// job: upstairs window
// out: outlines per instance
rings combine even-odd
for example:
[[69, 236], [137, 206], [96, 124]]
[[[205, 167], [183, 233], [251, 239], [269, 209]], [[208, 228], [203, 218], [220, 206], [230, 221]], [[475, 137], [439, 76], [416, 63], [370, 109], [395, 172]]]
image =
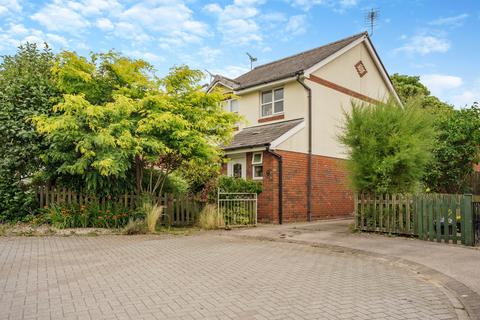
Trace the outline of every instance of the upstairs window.
[[284, 88], [278, 88], [271, 90], [262, 92], [261, 103], [261, 117], [265, 117], [277, 114], [283, 113], [284, 109]]
[[224, 106], [224, 110], [227, 111], [235, 113], [238, 113], [239, 109], [239, 101], [236, 99], [228, 99], [230, 100], [226, 100], [223, 102]]

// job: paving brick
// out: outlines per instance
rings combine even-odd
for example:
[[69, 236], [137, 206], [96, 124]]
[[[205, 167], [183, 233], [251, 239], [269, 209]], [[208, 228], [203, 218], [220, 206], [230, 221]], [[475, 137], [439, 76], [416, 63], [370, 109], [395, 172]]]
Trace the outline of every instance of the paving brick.
[[456, 314], [448, 298], [435, 286], [414, 273], [377, 259], [294, 244], [248, 240], [211, 234], [196, 236], [168, 238], [149, 236], [136, 236], [12, 238], [0, 238], [0, 319], [220, 319], [445, 319], [456, 319]]

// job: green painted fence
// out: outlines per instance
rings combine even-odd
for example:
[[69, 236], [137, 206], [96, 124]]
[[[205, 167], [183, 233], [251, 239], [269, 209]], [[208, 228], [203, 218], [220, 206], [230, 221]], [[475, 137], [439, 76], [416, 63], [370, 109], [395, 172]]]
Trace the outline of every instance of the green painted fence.
[[442, 194], [369, 194], [361, 193], [355, 195], [355, 221], [357, 230], [369, 231], [403, 235], [418, 236], [419, 239], [431, 241], [450, 243], [461, 243], [467, 245], [475, 245], [475, 222], [473, 210], [475, 202], [472, 195]]

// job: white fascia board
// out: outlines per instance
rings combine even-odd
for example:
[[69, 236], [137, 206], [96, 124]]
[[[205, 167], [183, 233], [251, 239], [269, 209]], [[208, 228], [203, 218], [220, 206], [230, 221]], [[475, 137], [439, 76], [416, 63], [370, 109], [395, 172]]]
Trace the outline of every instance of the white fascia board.
[[233, 91], [233, 88], [225, 84], [220, 81], [216, 81], [218, 82], [215, 82], [213, 86], [212, 86], [208, 89], [207, 93], [211, 92], [218, 84], [220, 84], [229, 89]]
[[271, 149], [275, 149], [282, 143], [287, 140], [298, 132], [305, 128], [306, 124], [305, 125], [305, 121], [303, 121], [285, 133], [270, 143], [270, 147]]
[[346, 46], [340, 50], [334, 53], [316, 64], [308, 69], [304, 71], [304, 76], [307, 78], [314, 72], [321, 68], [322, 67], [348, 51], [356, 46], [362, 42], [365, 41], [366, 37], [367, 36], [363, 36]]
[[403, 105], [393, 85], [389, 76], [386, 71], [375, 50], [372, 45], [371, 41], [367, 39], [366, 39], [365, 43], [367, 48], [377, 67], [384, 81], [396, 100], [401, 105]]
[[292, 77], [291, 77], [283, 79], [262, 84], [245, 89], [241, 90], [234, 90], [234, 94], [239, 95], [240, 95], [255, 91], [270, 87], [274, 87], [283, 84], [296, 80], [296, 76]]
[[240, 149], [230, 150], [225, 151], [225, 155], [232, 155], [244, 153], [251, 152], [263, 151], [267, 149], [266, 147], [256, 147], [252, 148], [244, 148]]

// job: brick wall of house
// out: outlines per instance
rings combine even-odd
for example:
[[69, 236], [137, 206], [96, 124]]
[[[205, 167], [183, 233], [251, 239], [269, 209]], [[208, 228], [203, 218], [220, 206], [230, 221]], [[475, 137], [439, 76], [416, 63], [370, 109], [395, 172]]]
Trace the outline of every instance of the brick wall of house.
[[[312, 162], [312, 220], [335, 218], [349, 216], [353, 213], [353, 192], [348, 188], [347, 174], [344, 164], [344, 160], [321, 156], [313, 155]], [[282, 151], [277, 152], [283, 156], [283, 177], [284, 181], [283, 192], [283, 222], [298, 222], [307, 220], [307, 175], [308, 155], [301, 153]], [[279, 221], [276, 216], [271, 222], [276, 223]], [[275, 178], [277, 175], [276, 166], [275, 169]], [[266, 184], [263, 189], [266, 190], [268, 186]], [[276, 188], [276, 184], [272, 184], [272, 187]]]
[[[348, 216], [353, 213], [353, 192], [348, 188], [347, 176], [343, 160], [323, 156], [313, 155], [312, 162], [312, 220], [335, 218]], [[277, 151], [283, 158], [283, 222], [296, 222], [307, 221], [307, 176], [308, 154], [284, 151]], [[271, 153], [263, 152], [263, 168], [264, 176], [262, 181], [263, 191], [259, 196], [257, 216], [259, 222], [270, 223], [278, 223], [278, 161]], [[252, 153], [246, 153], [246, 167], [247, 179], [252, 179]]]

